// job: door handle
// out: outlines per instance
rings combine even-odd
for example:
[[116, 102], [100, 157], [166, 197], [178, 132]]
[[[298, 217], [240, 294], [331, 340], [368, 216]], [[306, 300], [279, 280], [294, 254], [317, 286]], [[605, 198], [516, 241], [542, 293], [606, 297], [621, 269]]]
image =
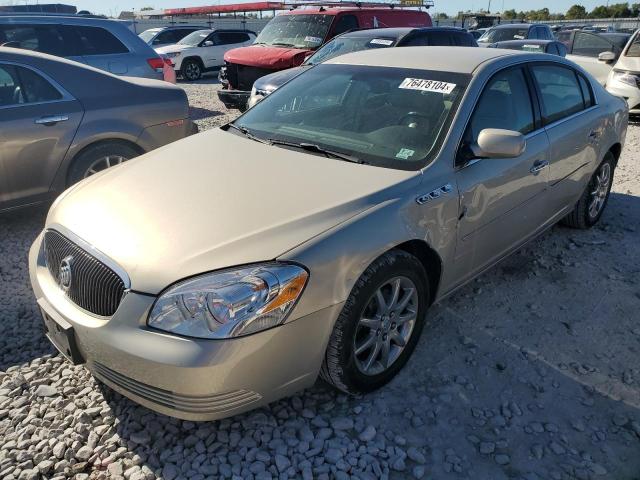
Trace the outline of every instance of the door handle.
[[68, 121], [69, 117], [65, 115], [49, 115], [51, 116], [46, 116], [36, 119], [34, 123], [40, 125], [50, 126], [60, 122]]
[[530, 172], [535, 175], [536, 175], [541, 171], [548, 166], [549, 166], [549, 162], [546, 160], [537, 160], [530, 169]]

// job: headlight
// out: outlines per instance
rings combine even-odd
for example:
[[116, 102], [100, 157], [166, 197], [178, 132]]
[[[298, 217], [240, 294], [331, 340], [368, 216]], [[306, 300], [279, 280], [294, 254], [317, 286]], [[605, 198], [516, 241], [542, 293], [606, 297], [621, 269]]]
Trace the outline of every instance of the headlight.
[[613, 71], [612, 79], [631, 86], [636, 87], [640, 85], [639, 81], [640, 77], [638, 75], [625, 71], [617, 70]]
[[181, 52], [171, 52], [164, 54], [169, 58], [175, 58], [180, 56], [181, 54]]
[[307, 271], [297, 265], [272, 262], [225, 270], [204, 275], [179, 283], [171, 287], [156, 300], [148, 319], [148, 326], [172, 333], [186, 336], [211, 339], [236, 337], [253, 333], [283, 324], [305, 287], [308, 277]]

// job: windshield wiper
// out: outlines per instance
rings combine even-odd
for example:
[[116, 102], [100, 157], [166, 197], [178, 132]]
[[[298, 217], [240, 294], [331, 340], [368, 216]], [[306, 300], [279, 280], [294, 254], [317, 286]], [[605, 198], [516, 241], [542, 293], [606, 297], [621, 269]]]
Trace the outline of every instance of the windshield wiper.
[[260, 143], [271, 145], [273, 143], [269, 140], [258, 137], [253, 134], [245, 127], [239, 126], [233, 123], [229, 123], [224, 126], [227, 129], [232, 128], [244, 135], [248, 139], [256, 141]]
[[292, 47], [296, 47], [296, 45], [290, 43], [275, 42], [270, 44], [270, 45], [275, 46], [281, 46]]
[[290, 142], [279, 140], [269, 139], [268, 142], [272, 145], [277, 145], [301, 149], [302, 150], [315, 153], [323, 154], [328, 157], [337, 159], [353, 163], [363, 164], [367, 164], [369, 163], [355, 156], [350, 155], [332, 150], [326, 149], [315, 144]]

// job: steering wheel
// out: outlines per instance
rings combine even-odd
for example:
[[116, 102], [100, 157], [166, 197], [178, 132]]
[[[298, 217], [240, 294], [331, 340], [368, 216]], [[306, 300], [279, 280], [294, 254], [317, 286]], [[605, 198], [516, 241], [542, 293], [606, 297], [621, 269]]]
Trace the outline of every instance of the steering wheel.
[[412, 128], [416, 128], [419, 126], [425, 126], [424, 130], [428, 130], [430, 125], [430, 118], [423, 114], [414, 111], [406, 113], [400, 120], [398, 124]]

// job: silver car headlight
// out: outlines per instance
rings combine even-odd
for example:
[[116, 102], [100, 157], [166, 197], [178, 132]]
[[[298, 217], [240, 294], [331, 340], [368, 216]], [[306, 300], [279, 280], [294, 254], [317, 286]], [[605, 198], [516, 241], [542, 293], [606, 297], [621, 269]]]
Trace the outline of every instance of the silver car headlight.
[[284, 322], [299, 298], [307, 282], [308, 274], [304, 268], [293, 264], [270, 262], [220, 271], [196, 277], [179, 283], [171, 287], [156, 300], [148, 319], [148, 326], [174, 334], [209, 339], [239, 337], [280, 325]]
[[612, 79], [631, 86], [636, 87], [640, 86], [640, 76], [627, 71], [617, 70], [612, 71]]

